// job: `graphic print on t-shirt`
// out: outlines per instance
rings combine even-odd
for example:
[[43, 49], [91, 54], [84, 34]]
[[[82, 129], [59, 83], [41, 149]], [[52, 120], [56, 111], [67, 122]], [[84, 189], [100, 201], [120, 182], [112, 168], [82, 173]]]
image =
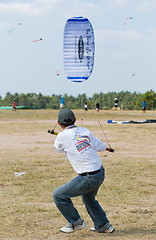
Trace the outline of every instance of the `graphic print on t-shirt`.
[[90, 145], [90, 140], [88, 136], [82, 136], [78, 133], [77, 132], [75, 139], [77, 141], [76, 144], [76, 148], [78, 151], [79, 152], [80, 152], [85, 149], [86, 151], [87, 149]]

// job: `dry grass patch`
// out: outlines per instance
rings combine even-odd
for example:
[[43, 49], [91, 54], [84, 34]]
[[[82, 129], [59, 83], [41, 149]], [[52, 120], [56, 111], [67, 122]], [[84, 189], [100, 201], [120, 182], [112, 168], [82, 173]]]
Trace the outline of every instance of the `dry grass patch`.
[[[105, 182], [101, 187], [97, 197], [102, 206], [105, 210], [112, 224], [115, 226], [116, 230], [112, 235], [93, 233], [88, 230], [92, 223], [83, 205], [80, 197], [73, 200], [81, 216], [85, 221], [87, 225], [87, 229], [70, 234], [63, 234], [59, 232], [59, 228], [65, 225], [65, 221], [53, 202], [52, 193], [54, 189], [69, 180], [76, 175], [64, 155], [56, 153], [53, 148], [53, 143], [55, 136], [47, 134], [47, 130], [52, 129], [56, 122], [58, 111], [52, 110], [40, 110], [28, 111], [24, 110], [15, 112], [9, 111], [0, 111], [0, 193], [1, 197], [0, 204], [0, 218], [1, 222], [0, 227], [1, 239], [32, 240], [44, 239], [48, 240], [53, 239], [87, 239], [92, 240], [96, 238], [97, 240], [105, 238], [107, 240], [111, 239], [120, 240], [134, 239], [141, 240], [154, 240], [156, 237], [155, 223], [156, 215], [156, 179], [155, 175], [156, 169], [156, 149], [154, 145], [156, 141], [156, 124], [132, 124], [118, 125], [106, 124], [107, 120], [111, 119], [116, 120], [137, 120], [156, 119], [156, 112], [148, 112], [143, 115], [141, 111], [137, 111], [133, 112], [129, 111], [100, 111], [97, 115], [92, 111], [83, 114], [83, 124], [89, 128], [96, 136], [105, 141], [102, 131], [97, 121], [99, 118], [111, 144], [117, 151], [113, 154], [104, 152], [100, 153], [106, 172], [106, 177]], [[81, 111], [75, 110], [78, 122], [81, 123]], [[19, 177], [15, 177], [14, 172], [26, 172], [26, 174]], [[57, 125], [56, 129], [60, 131], [60, 129]]]

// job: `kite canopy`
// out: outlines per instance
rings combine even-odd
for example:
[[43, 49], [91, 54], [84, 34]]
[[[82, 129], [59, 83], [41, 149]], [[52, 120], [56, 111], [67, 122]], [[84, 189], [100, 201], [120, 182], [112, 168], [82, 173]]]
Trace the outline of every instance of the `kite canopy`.
[[94, 42], [94, 34], [92, 26], [90, 22], [87, 18], [79, 17], [74, 17], [72, 18], [67, 20], [64, 31], [64, 68], [66, 73], [66, 77], [73, 82], [82, 82], [88, 79], [92, 72], [94, 63], [94, 49], [95, 51]]

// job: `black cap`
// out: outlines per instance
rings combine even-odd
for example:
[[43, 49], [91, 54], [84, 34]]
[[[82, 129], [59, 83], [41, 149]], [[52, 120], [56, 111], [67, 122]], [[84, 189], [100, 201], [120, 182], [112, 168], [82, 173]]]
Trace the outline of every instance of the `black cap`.
[[60, 110], [58, 114], [58, 121], [62, 124], [66, 125], [70, 125], [74, 124], [75, 120], [75, 116], [73, 112], [69, 109], [65, 108], [65, 109]]

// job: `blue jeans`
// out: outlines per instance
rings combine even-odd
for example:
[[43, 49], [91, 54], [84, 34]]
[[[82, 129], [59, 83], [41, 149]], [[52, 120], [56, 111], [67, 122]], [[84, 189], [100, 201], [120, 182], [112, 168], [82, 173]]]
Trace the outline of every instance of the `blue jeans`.
[[105, 177], [105, 172], [103, 167], [102, 166], [100, 172], [97, 173], [93, 175], [89, 175], [83, 176], [79, 175], [71, 180], [70, 182], [66, 183], [63, 185], [54, 190], [53, 194], [53, 198], [57, 207], [69, 223], [73, 223], [77, 222], [80, 218], [80, 216], [78, 212], [74, 206], [71, 200], [72, 197], [82, 196], [82, 200], [87, 210], [87, 211], [94, 223], [94, 227], [97, 229], [104, 225], [108, 222], [108, 220], [104, 211], [98, 202], [95, 198], [96, 195], [100, 186], [103, 182]]

